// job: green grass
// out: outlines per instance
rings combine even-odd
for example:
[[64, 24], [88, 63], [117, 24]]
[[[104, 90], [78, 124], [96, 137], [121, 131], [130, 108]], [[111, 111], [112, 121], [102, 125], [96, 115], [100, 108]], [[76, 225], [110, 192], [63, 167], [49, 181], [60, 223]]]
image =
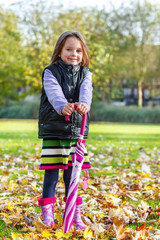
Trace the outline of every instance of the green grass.
[[[128, 145], [132, 145], [132, 143], [137, 141], [140, 144], [151, 147], [155, 145], [160, 144], [160, 126], [155, 124], [156, 125], [148, 124], [138, 124], [116, 123], [105, 123], [99, 122], [101, 123], [91, 123], [90, 128], [89, 139], [88, 137], [87, 143], [98, 146], [100, 144], [101, 149], [108, 143], [112, 142], [114, 144], [123, 145], [127, 142]], [[36, 145], [41, 146], [41, 141], [38, 137], [38, 124], [36, 120], [7, 120], [3, 119], [5, 120], [0, 120], [0, 141], [2, 146], [3, 144], [3, 149], [5, 149], [5, 153], [13, 153], [18, 155], [20, 151], [28, 151], [34, 153], [35, 151]]]
[[122, 142], [124, 141], [131, 145], [132, 145], [132, 143], [137, 141], [141, 144], [145, 144], [145, 146], [154, 146], [155, 143], [160, 145], [160, 126], [155, 124], [143, 124], [117, 123], [92, 123], [90, 127], [90, 130], [89, 141], [94, 144], [101, 142], [102, 146], [103, 147], [106, 142], [108, 142], [117, 143], [121, 145], [123, 144]]
[[0, 239], [4, 239], [4, 237], [6, 237], [10, 235], [10, 231], [8, 229], [6, 225], [3, 221], [0, 220]]
[[38, 125], [37, 121], [33, 120], [0, 120], [0, 137], [1, 149], [0, 150], [6, 153], [7, 154], [12, 153], [16, 155], [18, 155], [22, 152], [28, 152], [33, 153], [37, 152], [35, 150], [37, 146], [40, 147], [41, 141], [37, 136], [38, 136]]
[[[152, 158], [152, 152], [155, 148], [159, 149], [160, 141], [160, 126], [155, 124], [138, 124], [116, 123], [104, 123], [91, 123], [89, 136], [87, 140], [87, 150], [95, 155], [93, 160], [91, 156], [92, 169], [90, 171], [91, 178], [104, 176], [112, 177], [122, 173], [124, 169], [129, 169], [133, 173], [138, 173], [140, 167], [140, 163], [137, 160], [141, 151], [142, 152], [146, 153]], [[15, 156], [23, 155], [23, 160], [27, 162], [26, 153], [40, 155], [41, 147], [41, 141], [38, 137], [38, 124], [36, 120], [4, 120], [0, 120], [0, 155], [7, 154], [12, 154]], [[3, 221], [0, 221], [0, 235], [1, 239], [9, 236], [10, 232]], [[160, 199], [146, 199], [147, 203], [154, 208], [160, 205]], [[137, 206], [144, 197], [142, 194], [142, 198], [137, 202], [125, 197], [123, 200]], [[160, 215], [153, 213], [150, 217], [150, 219], [158, 219]], [[43, 171], [36, 170], [32, 171], [41, 177], [43, 175]], [[154, 165], [152, 169], [156, 172], [160, 171], [159, 165]], [[10, 174], [10, 180], [14, 180], [17, 176], [14, 172]], [[19, 175], [26, 175], [27, 171], [22, 169], [19, 173]], [[35, 211], [39, 214], [40, 208], [35, 206]], [[106, 171], [105, 168], [112, 165], [112, 169]], [[99, 172], [93, 169], [98, 166], [99, 168]], [[129, 226], [133, 227], [138, 226], [136, 223]], [[99, 161], [95, 163], [95, 157], [99, 159]], [[135, 162], [135, 167], [129, 167]], [[0, 170], [0, 176], [4, 173]], [[12, 166], [8, 166], [9, 169]]]

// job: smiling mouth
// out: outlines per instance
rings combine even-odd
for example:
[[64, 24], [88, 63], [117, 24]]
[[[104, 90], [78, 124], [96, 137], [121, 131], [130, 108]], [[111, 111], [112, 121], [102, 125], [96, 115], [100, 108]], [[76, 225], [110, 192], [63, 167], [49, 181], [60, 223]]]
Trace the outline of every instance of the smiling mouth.
[[68, 59], [71, 61], [77, 61], [77, 59], [71, 58]]

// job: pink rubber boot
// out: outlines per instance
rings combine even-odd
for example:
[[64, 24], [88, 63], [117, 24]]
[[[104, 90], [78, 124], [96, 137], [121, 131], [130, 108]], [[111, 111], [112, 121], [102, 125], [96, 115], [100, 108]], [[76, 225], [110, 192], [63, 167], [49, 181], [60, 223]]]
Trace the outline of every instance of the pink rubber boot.
[[[83, 222], [81, 218], [80, 209], [81, 211], [81, 206], [83, 202], [81, 197], [78, 197], [76, 201], [76, 205], [75, 212], [73, 220], [73, 222], [76, 226], [77, 228], [81, 229], [85, 229], [87, 227]], [[64, 197], [63, 201], [64, 200], [66, 203], [67, 197]]]
[[81, 197], [78, 197], [76, 203], [76, 207], [74, 217], [73, 222], [76, 226], [77, 228], [84, 229], [87, 227], [83, 222], [81, 218], [80, 209], [81, 211], [81, 205], [83, 202]]
[[38, 199], [38, 205], [41, 206], [42, 214], [43, 218], [43, 222], [44, 224], [49, 226], [52, 227], [54, 223], [54, 204], [56, 201], [56, 197], [51, 197], [49, 198], [44, 198], [44, 199], [42, 198]]

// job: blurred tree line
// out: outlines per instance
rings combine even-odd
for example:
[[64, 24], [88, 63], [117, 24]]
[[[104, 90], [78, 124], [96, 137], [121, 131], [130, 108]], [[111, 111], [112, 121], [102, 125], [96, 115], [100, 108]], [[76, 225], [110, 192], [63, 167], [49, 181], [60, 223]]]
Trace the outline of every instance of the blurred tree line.
[[96, 8], [84, 8], [64, 9], [62, 6], [50, 5], [40, 0], [37, 2], [28, 1], [26, 6], [23, 1], [15, 5], [17, 11], [0, 7], [0, 60], [1, 64], [0, 69], [0, 101], [1, 105], [13, 100], [17, 100], [28, 95], [40, 93], [41, 89], [41, 75], [44, 67], [48, 65], [57, 39], [62, 32], [73, 29], [81, 32], [85, 39], [89, 50], [90, 58], [90, 69], [93, 74], [94, 96], [94, 101], [100, 101], [107, 102], [113, 99], [122, 99], [122, 84], [124, 80], [130, 87], [136, 84], [138, 91], [138, 105], [142, 106], [142, 89], [146, 84], [151, 90], [158, 88], [153, 84], [153, 80], [160, 82], [160, 18], [159, 5], [154, 5], [146, 1], [142, 4], [137, 1], [131, 1], [129, 6], [122, 5], [118, 10], [113, 7], [109, 10], [105, 8], [100, 10]]

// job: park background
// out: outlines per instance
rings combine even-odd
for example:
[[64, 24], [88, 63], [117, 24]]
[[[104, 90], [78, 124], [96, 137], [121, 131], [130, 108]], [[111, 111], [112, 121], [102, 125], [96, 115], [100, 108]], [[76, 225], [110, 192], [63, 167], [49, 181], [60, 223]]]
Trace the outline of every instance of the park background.
[[93, 74], [93, 85], [94, 89], [92, 110], [91, 114], [92, 120], [108, 121], [143, 122], [150, 122], [159, 123], [160, 119], [160, 112], [159, 108], [160, 100], [160, 30], [160, 5], [144, 1], [126, 1], [117, 8], [110, 1], [99, 8], [95, 6], [91, 7], [74, 7], [68, 3], [67, 7], [48, 1], [46, 5], [45, 1], [18, 1], [6, 8], [1, 7], [1, 31], [0, 54], [1, 58], [0, 79], [1, 86], [0, 91], [0, 118], [37, 118], [40, 98], [41, 86], [41, 77], [43, 69], [49, 64], [56, 40], [61, 33], [69, 29], [75, 29], [83, 34], [88, 47], [91, 61], [90, 64], [90, 69]]
[[[0, 168], [1, 181], [0, 200], [0, 235], [1, 239], [94, 239], [112, 239], [123, 240], [160, 239], [160, 223], [159, 219], [160, 205], [159, 201], [160, 177], [159, 157], [160, 133], [159, 123], [160, 119], [160, 4], [153, 1], [124, 1], [116, 7], [112, 1], [106, 1], [101, 5], [76, 6], [75, 1], [67, 1], [67, 5], [63, 5], [63, 1], [16, 1], [10, 5], [0, 4], [0, 57], [1, 61], [0, 74]], [[55, 42], [61, 33], [70, 29], [80, 31], [86, 40], [90, 56], [90, 69], [93, 74], [93, 100], [91, 112], [91, 118], [90, 133], [87, 142], [87, 147], [92, 165], [88, 190], [79, 190], [84, 200], [84, 206], [82, 210], [85, 220], [89, 227], [85, 232], [77, 231], [73, 227], [68, 235], [62, 234], [62, 217], [63, 211], [62, 200], [64, 192], [61, 173], [57, 188], [57, 205], [55, 216], [60, 229], [53, 230], [45, 228], [41, 221], [41, 212], [36, 200], [41, 196], [44, 172], [38, 170], [40, 160], [41, 142], [37, 136], [38, 129], [37, 124], [41, 87], [41, 77], [43, 69], [49, 64]]]

